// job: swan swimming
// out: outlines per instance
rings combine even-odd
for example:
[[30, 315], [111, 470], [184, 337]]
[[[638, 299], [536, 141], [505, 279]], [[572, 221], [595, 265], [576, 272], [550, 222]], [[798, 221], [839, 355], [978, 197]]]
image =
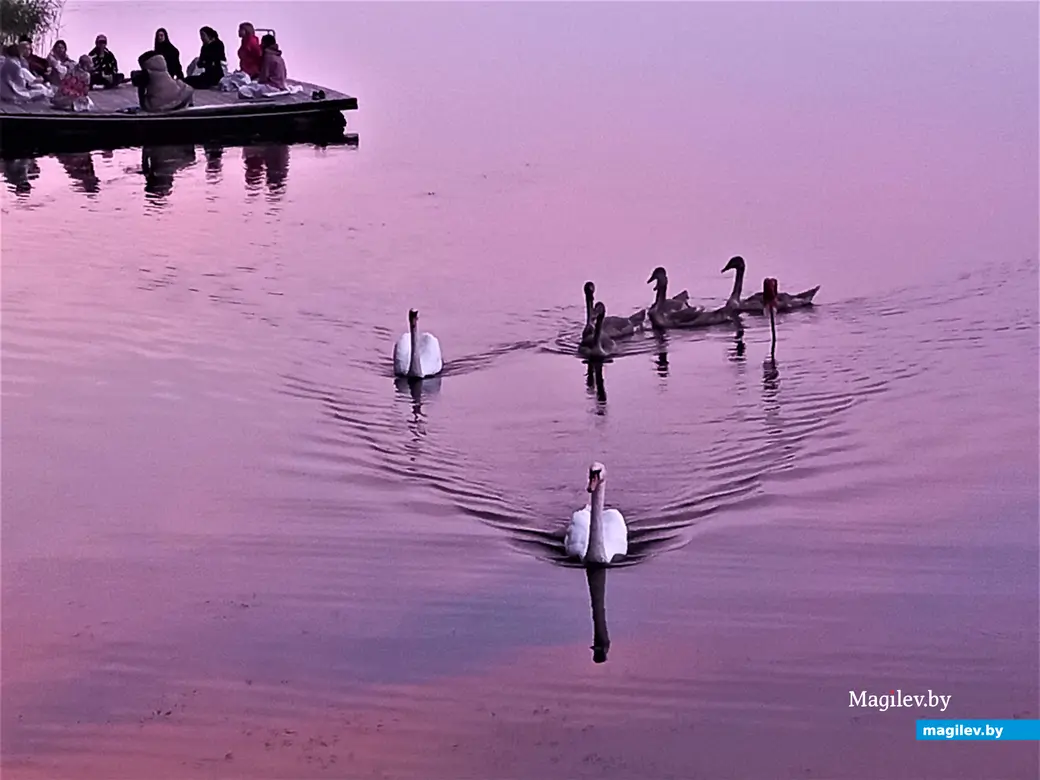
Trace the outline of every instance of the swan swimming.
[[423, 378], [435, 376], [441, 372], [443, 365], [439, 341], [433, 334], [426, 332], [418, 333], [418, 311], [412, 308], [409, 312], [409, 332], [401, 335], [395, 344], [393, 352], [394, 371], [396, 375], [412, 378]]
[[[740, 298], [747, 264], [741, 256], [733, 256], [722, 270], [722, 274], [732, 269], [736, 271], [736, 276], [731, 294], [725, 305], [729, 309], [760, 314], [765, 313], [766, 307], [762, 292], [755, 293], [744, 300]], [[820, 285], [797, 294], [778, 293], [774, 302], [774, 311], [779, 312], [812, 306], [814, 296], [820, 290]]]
[[[667, 287], [668, 281], [666, 272], [663, 267], [655, 268], [646, 284], [655, 283], [655, 299], [648, 311], [648, 315], [652, 328], [659, 331], [671, 327], [681, 327], [680, 323], [691, 323], [699, 319], [704, 312], [704, 307], [698, 306], [691, 307], [688, 302], [688, 294], [686, 290], [671, 298], [667, 297]], [[704, 324], [715, 324], [704, 321]], [[683, 327], [692, 327], [691, 324]]]
[[[623, 337], [633, 335], [642, 325], [646, 315], [646, 309], [642, 309], [628, 317], [619, 317], [613, 316], [604, 318], [603, 331], [613, 338]], [[582, 334], [582, 344], [591, 345], [595, 328], [593, 312], [594, 306], [595, 284], [591, 281], [587, 281], [584, 286], [584, 290], [586, 309], [586, 322]]]
[[614, 349], [614, 341], [602, 331], [606, 308], [602, 302], [597, 302], [594, 308], [594, 327], [592, 337], [584, 341], [579, 346], [579, 353], [589, 358], [603, 359], [610, 356]]
[[[647, 282], [648, 284], [656, 281], [655, 288], [655, 300], [651, 307], [651, 311], [655, 309], [659, 312], [669, 312], [687, 308], [691, 308], [688, 302], [689, 296], [688, 291], [684, 290], [669, 299], [667, 295], [668, 280], [666, 270], [660, 266], [655, 268]], [[691, 307], [697, 310], [703, 310], [703, 307]]]
[[591, 496], [589, 506], [574, 512], [564, 540], [564, 547], [569, 557], [576, 557], [585, 563], [608, 564], [616, 557], [626, 555], [628, 548], [628, 531], [622, 514], [616, 509], [604, 510], [606, 470], [602, 463], [596, 462], [590, 466], [587, 490]]
[[725, 306], [708, 312], [702, 307], [691, 307], [687, 305], [677, 305], [674, 298], [666, 299], [667, 277], [664, 269], [659, 267], [652, 274], [647, 283], [655, 283], [656, 298], [648, 313], [652, 328], [656, 331], [680, 328], [688, 329], [735, 323], [739, 326], [739, 312]]

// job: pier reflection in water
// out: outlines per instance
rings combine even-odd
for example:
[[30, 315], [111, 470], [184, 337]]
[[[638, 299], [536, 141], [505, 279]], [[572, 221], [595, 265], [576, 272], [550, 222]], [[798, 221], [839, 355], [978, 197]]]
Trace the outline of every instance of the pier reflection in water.
[[143, 177], [145, 197], [152, 206], [165, 207], [174, 191], [176, 181], [187, 171], [204, 163], [204, 182], [213, 185], [223, 180], [225, 157], [230, 149], [241, 154], [243, 175], [246, 191], [252, 193], [266, 192], [269, 199], [276, 200], [283, 196], [288, 185], [289, 169], [293, 150], [323, 151], [331, 147], [356, 147], [358, 141], [353, 137], [332, 141], [325, 138], [310, 140], [305, 137], [292, 143], [273, 142], [185, 144], [148, 145], [137, 149], [78, 151], [61, 152], [50, 157], [32, 158], [7, 157], [2, 160], [3, 176], [11, 193], [26, 197], [40, 184], [41, 164], [53, 161], [60, 165], [71, 183], [74, 192], [90, 196], [98, 195], [108, 183], [122, 180], [114, 160], [125, 160], [127, 155], [134, 155], [139, 162], [120, 171]]

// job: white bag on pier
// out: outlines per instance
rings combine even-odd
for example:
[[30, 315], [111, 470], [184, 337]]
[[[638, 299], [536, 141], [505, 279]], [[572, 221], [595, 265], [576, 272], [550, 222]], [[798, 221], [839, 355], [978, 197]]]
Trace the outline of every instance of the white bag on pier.
[[241, 88], [252, 83], [248, 74], [240, 71], [235, 72], [224, 76], [221, 80], [219, 85], [221, 90], [226, 92], [237, 91]]

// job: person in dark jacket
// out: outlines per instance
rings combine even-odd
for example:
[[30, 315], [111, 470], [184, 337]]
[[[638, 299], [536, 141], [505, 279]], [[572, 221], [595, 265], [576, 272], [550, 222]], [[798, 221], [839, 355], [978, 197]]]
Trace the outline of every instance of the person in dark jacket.
[[116, 87], [125, 80], [124, 74], [118, 72], [118, 65], [115, 56], [107, 47], [107, 38], [104, 34], [96, 36], [95, 47], [89, 53], [94, 65], [91, 77], [91, 85], [101, 86], [107, 88]]
[[200, 36], [202, 43], [200, 54], [195, 62], [197, 70], [194, 74], [187, 77], [183, 80], [195, 89], [208, 89], [217, 86], [224, 75], [224, 66], [227, 60], [223, 42], [219, 38], [217, 33], [213, 28], [206, 26], [200, 29]]
[[172, 78], [183, 80], [184, 76], [182, 65], [180, 59], [179, 50], [171, 43], [166, 28], [159, 28], [155, 34], [153, 52], [162, 55], [166, 63], [168, 72]]

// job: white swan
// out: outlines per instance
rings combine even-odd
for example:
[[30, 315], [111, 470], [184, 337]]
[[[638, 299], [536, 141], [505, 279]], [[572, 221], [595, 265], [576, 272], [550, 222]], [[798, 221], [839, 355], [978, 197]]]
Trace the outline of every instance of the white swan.
[[430, 333], [425, 332], [420, 334], [418, 330], [418, 311], [413, 309], [409, 313], [409, 332], [401, 335], [394, 347], [393, 354], [394, 370], [396, 375], [412, 378], [432, 377], [440, 373], [443, 367], [440, 347], [438, 339]]
[[628, 547], [628, 533], [622, 513], [615, 509], [604, 510], [606, 471], [604, 464], [597, 462], [590, 465], [587, 491], [591, 494], [590, 504], [584, 508], [574, 512], [564, 540], [565, 549], [569, 557], [576, 557], [586, 563], [608, 564], [616, 557], [626, 555]]

